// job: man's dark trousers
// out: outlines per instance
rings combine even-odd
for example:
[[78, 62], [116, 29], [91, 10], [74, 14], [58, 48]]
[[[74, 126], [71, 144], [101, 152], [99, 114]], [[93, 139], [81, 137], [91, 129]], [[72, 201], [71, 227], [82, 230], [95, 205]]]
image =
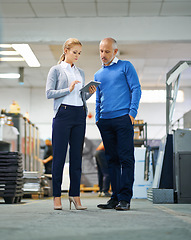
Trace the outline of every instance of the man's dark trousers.
[[129, 203], [132, 197], [132, 190], [134, 179], [134, 162], [135, 164], [134, 155], [134, 131], [132, 123], [129, 114], [123, 116], [111, 119], [104, 119], [100, 118], [97, 124], [101, 134], [104, 144], [106, 157], [108, 161], [110, 178], [111, 180], [112, 192], [113, 190], [112, 198], [118, 201], [124, 200]]

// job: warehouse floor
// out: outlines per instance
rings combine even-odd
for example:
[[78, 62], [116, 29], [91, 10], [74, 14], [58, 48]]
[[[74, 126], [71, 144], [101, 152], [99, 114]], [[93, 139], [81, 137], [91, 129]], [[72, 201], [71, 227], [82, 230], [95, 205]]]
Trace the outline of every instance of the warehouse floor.
[[96, 207], [97, 204], [106, 202], [109, 198], [100, 198], [94, 193], [81, 193], [82, 203], [89, 208], [84, 211], [78, 211], [74, 209], [69, 210], [69, 203], [66, 192], [62, 197], [63, 211], [57, 211], [53, 210], [53, 198], [47, 198], [35, 200], [25, 198], [18, 204], [4, 204], [4, 200], [0, 197], [0, 239], [3, 240], [39, 240], [43, 239], [46, 240], [65, 239], [69, 240], [100, 239], [108, 239], [114, 240], [129, 239], [133, 240], [136, 239], [140, 240], [145, 239], [163, 240], [170, 239], [176, 240], [185, 239], [183, 240], [191, 239], [191, 204], [153, 204], [145, 199], [133, 199], [131, 205], [131, 210], [122, 212], [114, 210], [101, 210]]

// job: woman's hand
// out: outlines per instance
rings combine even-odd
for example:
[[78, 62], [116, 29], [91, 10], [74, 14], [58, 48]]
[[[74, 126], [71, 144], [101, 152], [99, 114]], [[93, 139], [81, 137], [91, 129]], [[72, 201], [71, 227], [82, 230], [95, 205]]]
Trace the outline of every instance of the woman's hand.
[[89, 93], [92, 94], [96, 91], [96, 87], [93, 85], [92, 84], [89, 88]]
[[73, 91], [76, 84], [80, 83], [80, 81], [76, 80], [72, 82], [69, 88], [69, 91], [72, 92]]

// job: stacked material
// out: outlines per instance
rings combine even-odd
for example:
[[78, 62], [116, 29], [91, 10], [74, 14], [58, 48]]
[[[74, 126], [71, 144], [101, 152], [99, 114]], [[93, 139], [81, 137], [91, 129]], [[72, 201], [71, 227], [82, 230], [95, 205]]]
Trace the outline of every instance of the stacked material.
[[22, 157], [21, 153], [15, 152], [4, 151], [0, 151], [0, 197], [4, 197], [5, 203], [9, 203], [11, 204], [20, 202], [23, 195], [23, 189], [22, 191], [23, 185], [23, 174]]
[[23, 189], [24, 195], [31, 195], [36, 196], [34, 195], [41, 197], [39, 196], [43, 195], [43, 190], [41, 184], [41, 174], [39, 172], [35, 171], [24, 171], [24, 174], [23, 178], [24, 182]]

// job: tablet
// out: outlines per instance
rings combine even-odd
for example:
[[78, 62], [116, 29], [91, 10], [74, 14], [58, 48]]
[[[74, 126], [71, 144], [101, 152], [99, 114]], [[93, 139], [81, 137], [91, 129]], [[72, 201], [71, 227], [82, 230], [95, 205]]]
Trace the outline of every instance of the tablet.
[[85, 92], [89, 92], [89, 88], [92, 84], [93, 85], [96, 87], [101, 84], [101, 82], [93, 81], [94, 80], [91, 81], [85, 85], [85, 86], [80, 89], [80, 91]]

